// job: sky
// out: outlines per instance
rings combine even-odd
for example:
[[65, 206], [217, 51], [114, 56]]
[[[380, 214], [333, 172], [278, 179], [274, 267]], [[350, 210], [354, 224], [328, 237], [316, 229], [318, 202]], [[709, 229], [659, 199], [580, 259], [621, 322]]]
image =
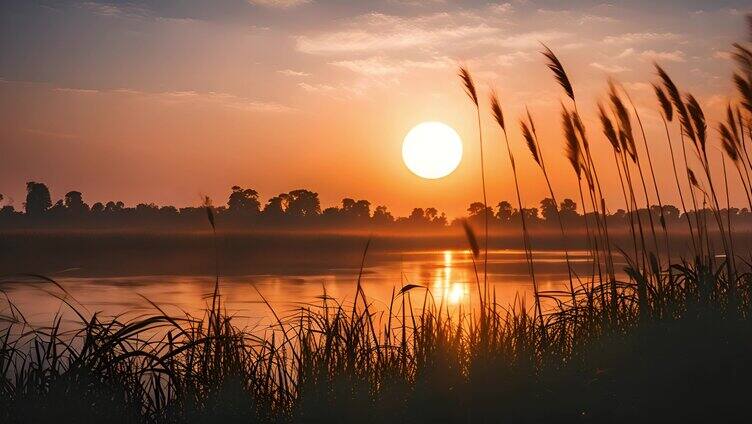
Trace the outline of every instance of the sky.
[[[664, 203], [678, 203], [664, 132], [650, 84], [656, 79], [651, 62], [660, 62], [681, 88], [697, 96], [714, 128], [726, 103], [736, 98], [730, 77], [734, 68], [728, 53], [732, 42], [746, 40], [744, 14], [752, 11], [747, 1], [642, 1], [606, 3], [594, 1], [513, 1], [507, 2], [431, 0], [331, 1], [320, 0], [112, 1], [7, 1], [0, 4], [0, 191], [17, 209], [23, 206], [26, 181], [46, 182], [57, 199], [72, 189], [82, 191], [86, 202], [121, 200], [127, 204], [196, 205], [205, 194], [224, 204], [233, 184], [256, 189], [263, 199], [301, 187], [318, 192], [324, 208], [349, 197], [386, 205], [397, 215], [406, 215], [414, 207], [436, 207], [451, 217], [463, 215], [469, 203], [481, 199], [476, 115], [456, 76], [458, 64], [470, 68], [480, 92], [489, 203], [514, 199], [514, 186], [501, 134], [488, 115], [487, 95], [492, 88], [499, 92], [520, 174], [524, 204], [534, 206], [548, 194], [542, 175], [524, 146], [517, 122], [528, 107], [539, 128], [541, 147], [558, 198], [578, 198], [576, 178], [564, 157], [558, 110], [565, 98], [539, 54], [541, 41], [555, 51], [568, 71], [591, 139], [594, 157], [611, 210], [624, 206], [610, 147], [601, 135], [595, 107], [604, 97], [609, 76], [618, 80], [629, 92], [641, 114]], [[455, 128], [463, 139], [465, 155], [457, 171], [440, 180], [423, 180], [408, 171], [401, 160], [401, 143], [408, 130], [422, 121], [442, 121]], [[741, 207], [747, 202], [740, 182], [730, 173], [731, 203]], [[710, 159], [720, 160], [718, 134], [710, 130]], [[678, 129], [671, 128], [678, 147]]]

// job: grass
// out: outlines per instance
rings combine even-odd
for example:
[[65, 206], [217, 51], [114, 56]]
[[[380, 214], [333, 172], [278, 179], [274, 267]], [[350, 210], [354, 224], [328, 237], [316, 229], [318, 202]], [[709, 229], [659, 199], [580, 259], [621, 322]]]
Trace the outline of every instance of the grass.
[[[731, 421], [746, 413], [752, 369], [752, 272], [749, 260], [733, 249], [731, 221], [724, 222], [718, 192], [729, 193], [725, 161], [723, 192], [711, 179], [707, 126], [700, 103], [679, 89], [664, 70], [657, 66], [660, 83], [655, 85], [680, 193], [681, 189], [669, 124], [678, 116], [683, 163], [690, 186], [693, 209], [683, 204], [695, 250], [690, 258], [672, 261], [660, 248], [652, 223], [642, 222], [636, 201], [640, 191], [651, 206], [639, 156], [646, 156], [650, 175], [654, 177], [650, 157], [635, 144], [629, 112], [613, 84], [609, 93], [610, 110], [599, 107], [603, 135], [611, 144], [632, 223], [632, 254], [611, 242], [605, 217], [609, 209], [602, 192], [585, 127], [577, 109], [572, 83], [561, 62], [547, 46], [543, 53], [572, 106], [562, 105], [562, 124], [568, 158], [581, 189], [582, 207], [587, 199], [594, 215], [587, 230], [594, 272], [562, 292], [536, 291], [533, 309], [520, 300], [512, 305], [500, 305], [486, 279], [475, 276], [481, 303], [475, 310], [458, 311], [435, 301], [427, 287], [409, 283], [394, 291], [387, 310], [377, 312], [358, 281], [354, 303], [345, 305], [327, 295], [282, 317], [265, 300], [276, 323], [263, 329], [238, 328], [223, 304], [219, 275], [203, 316], [172, 316], [153, 303], [155, 313], [130, 319], [92, 315], [54, 281], [37, 275], [60, 290], [60, 300], [76, 314], [81, 324], [75, 332], [62, 332], [60, 315], [48, 328], [32, 328], [9, 299], [0, 334], [0, 421], [5, 423], [68, 422], [144, 423], [270, 422], [330, 423], [517, 422], [682, 422]], [[726, 123], [718, 127], [723, 148], [747, 190], [751, 168], [747, 148], [752, 139], [751, 52], [737, 44], [739, 107], [729, 106]], [[530, 116], [522, 126], [531, 154], [546, 173]], [[491, 101], [492, 115], [503, 132], [516, 182], [516, 171], [500, 103], [494, 94]], [[698, 209], [696, 194], [709, 209], [722, 241], [722, 252], [713, 247], [704, 209]], [[531, 237], [519, 213], [531, 279], [535, 279]], [[459, 71], [480, 120], [478, 96], [468, 70]], [[625, 278], [618, 278], [613, 263], [617, 251], [628, 263]], [[472, 228], [464, 226], [476, 260], [482, 251]], [[208, 198], [205, 207], [213, 231], [217, 224]], [[644, 235], [649, 224], [654, 243], [647, 243]], [[644, 150], [657, 146], [643, 137]], [[687, 146], [697, 155], [688, 163]], [[367, 258], [368, 245], [362, 255], [361, 271]], [[641, 178], [638, 186], [631, 177], [636, 172]], [[541, 300], [553, 305], [544, 311]], [[517, 190], [519, 208], [524, 206]]]

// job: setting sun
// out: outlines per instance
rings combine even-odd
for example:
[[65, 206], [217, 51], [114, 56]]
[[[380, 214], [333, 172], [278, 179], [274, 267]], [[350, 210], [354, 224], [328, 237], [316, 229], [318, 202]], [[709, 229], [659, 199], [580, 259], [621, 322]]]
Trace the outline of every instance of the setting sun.
[[463, 150], [462, 141], [454, 129], [441, 122], [424, 122], [412, 128], [405, 137], [402, 150], [403, 161], [409, 170], [420, 177], [428, 179], [436, 179], [444, 177], [452, 173], [461, 162]]

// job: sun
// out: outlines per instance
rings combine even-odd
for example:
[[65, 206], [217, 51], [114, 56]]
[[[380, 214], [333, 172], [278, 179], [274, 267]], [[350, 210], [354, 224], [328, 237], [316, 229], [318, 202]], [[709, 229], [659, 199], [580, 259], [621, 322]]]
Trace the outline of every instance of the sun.
[[439, 122], [423, 122], [412, 128], [404, 138], [402, 149], [403, 160], [408, 169], [417, 176], [428, 179], [436, 179], [444, 177], [450, 174], [457, 168], [461, 161], [463, 153], [463, 147], [461, 139], [455, 130], [446, 124]]

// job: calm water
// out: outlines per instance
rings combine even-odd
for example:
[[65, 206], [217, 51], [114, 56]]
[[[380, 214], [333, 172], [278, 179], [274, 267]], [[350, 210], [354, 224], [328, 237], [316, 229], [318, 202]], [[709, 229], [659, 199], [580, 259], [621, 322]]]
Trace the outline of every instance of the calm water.
[[[88, 313], [98, 312], [107, 316], [122, 314], [132, 317], [155, 310], [141, 295], [161, 306], [172, 314], [184, 311], [199, 317], [206, 306], [214, 286], [214, 276], [155, 276], [67, 277], [63, 274], [55, 278]], [[423, 285], [429, 289], [437, 302], [445, 302], [452, 307], [466, 308], [477, 302], [477, 285], [470, 251], [436, 251], [372, 253], [367, 257], [362, 279], [365, 292], [376, 308], [387, 308], [393, 291], [408, 283]], [[360, 263], [355, 263], [353, 267], [312, 269], [301, 275], [273, 274], [220, 277], [220, 289], [226, 309], [235, 316], [236, 325], [255, 327], [269, 323], [271, 313], [255, 289], [259, 290], [280, 315], [290, 314], [303, 304], [319, 304], [324, 290], [330, 296], [344, 303], [353, 301]], [[23, 313], [27, 321], [35, 325], [49, 325], [56, 313], [62, 313], [68, 325], [73, 325], [74, 315], [55, 295], [61, 292], [51, 283], [18, 280], [0, 283], [0, 287]], [[499, 303], [507, 305], [524, 298], [528, 306], [532, 306], [532, 287], [523, 253], [512, 249], [489, 252], [488, 278]], [[567, 275], [563, 253], [550, 252], [535, 252], [535, 264], [540, 290], [558, 290], [564, 288]], [[591, 275], [587, 252], [574, 252], [572, 257], [578, 275]], [[481, 282], [483, 278], [483, 255], [476, 263]], [[422, 299], [424, 292], [418, 289], [412, 291], [413, 299]], [[10, 311], [4, 301], [1, 312], [7, 315]]]

